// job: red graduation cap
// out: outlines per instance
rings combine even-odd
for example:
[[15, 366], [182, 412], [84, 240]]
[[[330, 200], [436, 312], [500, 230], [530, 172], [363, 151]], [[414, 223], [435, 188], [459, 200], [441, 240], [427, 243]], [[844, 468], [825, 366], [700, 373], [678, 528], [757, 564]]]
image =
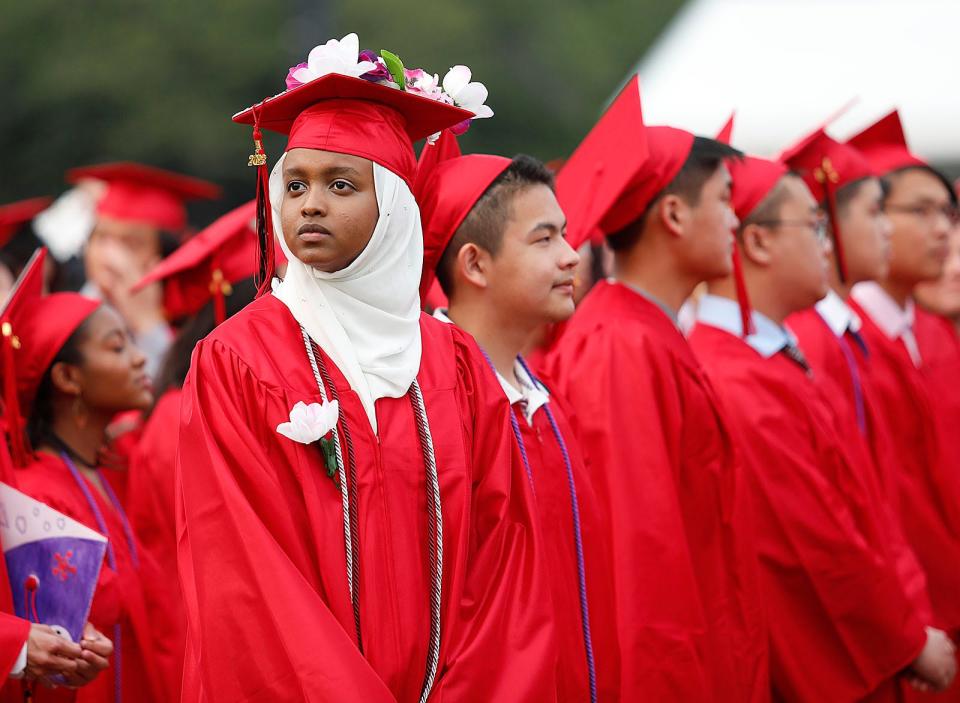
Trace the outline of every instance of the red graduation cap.
[[[749, 156], [727, 160], [727, 166], [731, 176], [732, 185], [731, 192], [733, 209], [741, 222], [746, 219], [769, 194], [784, 175], [788, 174], [788, 169], [782, 162]], [[735, 239], [732, 254], [735, 284], [740, 307], [743, 336], [750, 334], [753, 326], [749, 298], [743, 274], [739, 246]], [[734, 115], [732, 115], [717, 136], [716, 140], [729, 145], [734, 125]]]
[[219, 187], [209, 182], [162, 169], [131, 162], [115, 162], [71, 169], [67, 174], [67, 182], [74, 183], [87, 178], [106, 182], [107, 189], [97, 204], [97, 214], [121, 220], [143, 222], [164, 230], [177, 231], [183, 229], [187, 222], [184, 202], [195, 199], [214, 199], [220, 196], [221, 191]]
[[133, 287], [135, 291], [157, 281], [163, 281], [163, 307], [168, 320], [177, 320], [197, 313], [208, 301], [213, 300], [216, 320], [218, 325], [226, 318], [225, 297], [232, 294], [232, 287], [241, 281], [254, 276], [256, 272], [256, 237], [255, 226], [256, 202], [251, 200], [221, 217], [191, 238], [161, 262]]
[[608, 220], [612, 218], [615, 223], [622, 219], [624, 210], [637, 212], [633, 217], [627, 217], [621, 227], [636, 218], [645, 209], [629, 201], [626, 192], [631, 189], [630, 198], [642, 197], [642, 193], [635, 192], [644, 180], [653, 180], [647, 175], [641, 175], [641, 170], [648, 158], [648, 133], [643, 124], [638, 76], [634, 75], [561, 168], [556, 179], [557, 198], [568, 220], [567, 231], [568, 243], [575, 249], [589, 239], [601, 241], [605, 234], [620, 228], [609, 226]]
[[420, 201], [421, 217], [424, 239], [424, 257], [420, 291], [421, 298], [425, 299], [435, 279], [437, 266], [443, 254], [460, 225], [486, 190], [511, 165], [511, 159], [499, 156], [483, 154], [473, 154], [447, 159], [436, 164], [425, 182], [425, 189]]
[[39, 197], [15, 202], [0, 206], [0, 247], [5, 246], [21, 226], [30, 221], [37, 215], [48, 207], [54, 200], [50, 197]]
[[833, 241], [840, 281], [847, 281], [847, 271], [841, 234], [837, 215], [836, 194], [840, 189], [864, 178], [876, 176], [877, 172], [863, 154], [851, 145], [839, 142], [828, 136], [822, 126], [783, 152], [780, 158], [794, 171], [801, 176], [819, 202], [825, 203], [833, 234]]
[[267, 290], [275, 267], [272, 247], [267, 244], [274, 238], [269, 203], [268, 172], [261, 139], [262, 128], [288, 135], [287, 149], [308, 148], [360, 156], [380, 164], [402, 178], [413, 191], [415, 182], [416, 164], [413, 142], [474, 117], [472, 112], [415, 94], [358, 78], [331, 73], [280, 93], [233, 116], [235, 122], [252, 125], [256, 150], [247, 164], [258, 168], [257, 202], [257, 223], [261, 262], [260, 295]]
[[894, 110], [850, 139], [846, 142], [861, 152], [870, 163], [877, 175], [884, 176], [893, 171], [910, 167], [918, 167], [927, 170], [939, 179], [947, 189], [955, 205], [957, 195], [950, 180], [927, 162], [910, 151], [898, 111]]
[[37, 390], [48, 368], [65, 343], [76, 330], [100, 305], [99, 301], [71, 292], [43, 295], [43, 273], [46, 248], [37, 250], [24, 269], [0, 315], [0, 343], [2, 347], [2, 368], [4, 395], [4, 413], [14, 461], [21, 466], [25, 466], [29, 458], [24, 429]]

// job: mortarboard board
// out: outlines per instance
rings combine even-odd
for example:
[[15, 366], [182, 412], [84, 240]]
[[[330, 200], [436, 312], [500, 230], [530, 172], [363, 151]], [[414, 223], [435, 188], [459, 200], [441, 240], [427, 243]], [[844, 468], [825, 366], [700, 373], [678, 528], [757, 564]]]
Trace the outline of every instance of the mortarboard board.
[[[575, 250], [588, 239], [601, 241], [604, 235], [620, 227], [604, 228], [601, 224], [624, 219], [620, 210], [636, 206], [627, 202], [626, 190], [633, 188], [629, 197], [640, 197], [636, 192], [638, 176], [643, 181], [641, 170], [648, 158], [647, 131], [643, 126], [639, 81], [635, 75], [622, 90], [576, 149], [560, 168], [556, 180], [557, 198], [567, 218], [567, 240]], [[645, 208], [641, 208], [633, 217], [627, 216], [621, 227], [636, 218]]]
[[54, 198], [48, 197], [39, 197], [18, 201], [0, 206], [0, 247], [5, 246], [19, 229], [52, 204]]
[[225, 296], [232, 294], [232, 287], [241, 281], [254, 276], [256, 272], [256, 238], [255, 225], [256, 201], [250, 201], [221, 217], [192, 237], [162, 261], [134, 286], [135, 291], [157, 281], [163, 282], [163, 308], [168, 320], [177, 320], [197, 313], [208, 301], [213, 300], [217, 325], [225, 319]]
[[872, 166], [877, 175], [884, 176], [893, 171], [910, 167], [926, 169], [942, 181], [955, 204], [957, 196], [950, 181], [941, 173], [927, 162], [910, 151], [898, 110], [894, 110], [849, 139], [847, 143], [860, 151]]
[[2, 347], [2, 368], [4, 395], [4, 413], [14, 461], [21, 466], [27, 463], [28, 453], [24, 435], [24, 426], [37, 390], [48, 368], [65, 343], [74, 332], [99, 306], [101, 302], [75, 293], [58, 293], [43, 295], [43, 267], [47, 249], [37, 250], [20, 275], [0, 315], [0, 343]]
[[212, 183], [165, 170], [131, 162], [114, 162], [71, 169], [67, 174], [67, 182], [74, 183], [86, 179], [94, 179], [106, 183], [107, 188], [97, 204], [97, 214], [121, 220], [147, 223], [158, 228], [177, 232], [186, 226], [185, 201], [197, 199], [214, 199], [220, 196], [220, 188]]

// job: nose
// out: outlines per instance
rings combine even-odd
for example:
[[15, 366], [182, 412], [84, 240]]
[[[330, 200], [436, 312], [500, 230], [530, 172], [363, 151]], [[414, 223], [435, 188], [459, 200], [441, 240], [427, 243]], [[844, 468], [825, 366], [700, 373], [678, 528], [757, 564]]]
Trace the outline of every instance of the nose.
[[323, 188], [312, 187], [308, 191], [301, 199], [301, 215], [304, 217], [324, 217], [327, 213], [327, 207], [326, 196]]
[[570, 269], [575, 267], [580, 263], [581, 257], [579, 253], [571, 247], [569, 243], [566, 239], [562, 239], [561, 242], [562, 251], [560, 261], [560, 268], [564, 270]]
[[728, 205], [727, 210], [727, 217], [728, 227], [731, 232], [735, 233], [739, 229], [740, 225], [740, 221], [733, 207]]
[[889, 216], [883, 211], [878, 217], [880, 231], [882, 236], [882, 238], [885, 243], [889, 242], [892, 236], [893, 228], [893, 223]]
[[146, 363], [146, 357], [143, 351], [137, 346], [131, 343], [131, 367], [136, 371], [142, 370]]

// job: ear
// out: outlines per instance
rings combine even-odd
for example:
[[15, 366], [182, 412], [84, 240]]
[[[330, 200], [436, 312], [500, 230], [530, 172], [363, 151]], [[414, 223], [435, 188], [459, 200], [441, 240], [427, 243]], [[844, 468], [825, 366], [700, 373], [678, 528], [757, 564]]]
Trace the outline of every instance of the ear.
[[457, 255], [456, 262], [456, 269], [460, 276], [467, 282], [478, 288], [486, 288], [488, 284], [487, 278], [490, 270], [491, 258], [489, 252], [471, 242], [462, 246]]
[[739, 244], [743, 258], [758, 267], [768, 267], [774, 259], [774, 247], [775, 233], [769, 228], [755, 224], [748, 224], [741, 230]]
[[690, 206], [677, 194], [667, 194], [660, 198], [657, 208], [657, 213], [660, 223], [672, 236], [683, 236], [689, 216]]
[[80, 370], [77, 366], [63, 362], [58, 362], [52, 366], [50, 371], [51, 379], [54, 389], [63, 394], [71, 396], [78, 396], [82, 393], [81, 374]]

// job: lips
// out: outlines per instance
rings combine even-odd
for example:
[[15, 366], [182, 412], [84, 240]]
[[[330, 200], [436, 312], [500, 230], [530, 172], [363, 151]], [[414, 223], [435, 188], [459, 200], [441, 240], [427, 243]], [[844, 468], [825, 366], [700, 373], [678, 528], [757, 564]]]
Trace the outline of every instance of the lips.
[[321, 225], [313, 223], [307, 223], [300, 226], [297, 231], [297, 236], [301, 241], [310, 242], [319, 242], [331, 236], [330, 231]]
[[574, 289], [574, 279], [571, 278], [554, 284], [553, 288], [572, 294]]

